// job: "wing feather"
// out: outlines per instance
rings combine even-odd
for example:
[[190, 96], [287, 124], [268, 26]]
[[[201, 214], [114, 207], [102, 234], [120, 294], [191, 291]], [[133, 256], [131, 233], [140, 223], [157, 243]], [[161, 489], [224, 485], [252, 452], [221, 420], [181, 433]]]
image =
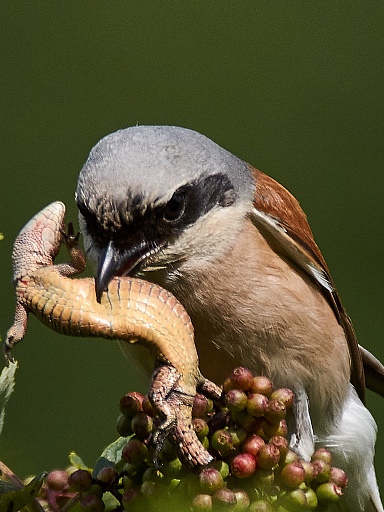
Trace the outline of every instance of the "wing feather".
[[[351, 321], [344, 308], [334, 285], [328, 268], [319, 248], [315, 242], [305, 214], [294, 196], [281, 185], [271, 178], [255, 168], [251, 168], [256, 184], [254, 206], [251, 218], [256, 227], [262, 232], [275, 251], [283, 255], [313, 278], [333, 310], [338, 321], [344, 330], [349, 349], [351, 361], [351, 380], [361, 400], [364, 401], [365, 391], [365, 382], [363, 360], [362, 356]], [[378, 387], [384, 391], [384, 377], [379, 375], [382, 381], [382, 385], [375, 388], [376, 393]]]

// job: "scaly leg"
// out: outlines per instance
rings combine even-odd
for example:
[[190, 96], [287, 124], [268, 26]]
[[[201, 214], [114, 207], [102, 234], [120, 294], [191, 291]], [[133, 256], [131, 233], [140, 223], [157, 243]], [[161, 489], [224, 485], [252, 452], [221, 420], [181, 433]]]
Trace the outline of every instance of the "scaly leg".
[[176, 450], [181, 461], [190, 468], [206, 465], [214, 458], [207, 452], [198, 439], [192, 425], [192, 409], [194, 396], [182, 392], [182, 388], [179, 384], [180, 376], [174, 367], [170, 365], [161, 365], [154, 373], [149, 397], [156, 410], [165, 418], [154, 436], [154, 441], [156, 448], [155, 463], [163, 443], [167, 436], [171, 436], [173, 440]]

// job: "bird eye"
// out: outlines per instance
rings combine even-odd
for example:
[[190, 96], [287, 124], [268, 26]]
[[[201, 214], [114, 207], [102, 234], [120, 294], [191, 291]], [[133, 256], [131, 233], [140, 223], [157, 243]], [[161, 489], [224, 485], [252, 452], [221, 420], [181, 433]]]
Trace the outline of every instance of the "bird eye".
[[172, 197], [168, 202], [163, 211], [163, 219], [168, 222], [175, 222], [181, 218], [185, 210], [185, 193], [175, 193]]

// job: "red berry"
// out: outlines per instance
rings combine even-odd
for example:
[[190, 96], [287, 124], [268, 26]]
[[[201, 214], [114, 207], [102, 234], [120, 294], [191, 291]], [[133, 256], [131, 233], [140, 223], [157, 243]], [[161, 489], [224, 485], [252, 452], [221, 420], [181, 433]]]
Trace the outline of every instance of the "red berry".
[[238, 478], [247, 478], [255, 473], [257, 467], [256, 458], [252, 455], [248, 453], [244, 453], [238, 455], [233, 458], [230, 465], [231, 469], [232, 475]]
[[346, 474], [342, 469], [335, 467], [331, 467], [331, 469], [330, 480], [338, 486], [342, 488], [346, 487], [348, 483], [348, 478]]
[[267, 421], [273, 424], [277, 424], [286, 417], [286, 408], [283, 402], [276, 400], [269, 400], [267, 407], [265, 409], [264, 416]]
[[297, 461], [298, 462], [293, 462], [285, 466], [282, 470], [280, 475], [280, 479], [283, 485], [289, 488], [294, 489], [300, 486], [304, 482], [305, 476], [305, 471], [301, 463]]
[[260, 448], [265, 445], [265, 443], [263, 439], [259, 436], [255, 434], [251, 434], [251, 435], [247, 437], [242, 446], [242, 451], [245, 453], [252, 454], [255, 458]]
[[231, 389], [236, 389], [246, 391], [250, 389], [253, 383], [253, 376], [251, 372], [247, 369], [243, 367], [239, 367], [234, 369], [228, 378], [224, 383], [224, 392], [228, 392]]
[[129, 417], [134, 416], [138, 412], [142, 410], [142, 403], [144, 398], [142, 394], [138, 392], [130, 392], [120, 399], [120, 411], [124, 414]]

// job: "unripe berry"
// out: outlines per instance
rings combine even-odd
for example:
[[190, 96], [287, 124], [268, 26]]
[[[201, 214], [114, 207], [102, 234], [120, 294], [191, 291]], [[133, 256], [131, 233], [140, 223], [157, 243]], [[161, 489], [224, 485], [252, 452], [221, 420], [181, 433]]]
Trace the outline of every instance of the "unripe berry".
[[122, 414], [120, 414], [117, 420], [116, 428], [119, 435], [123, 437], [127, 437], [133, 434], [133, 432], [131, 424], [131, 417], [127, 417], [126, 415]]
[[241, 489], [232, 489], [235, 495], [236, 500], [236, 504], [233, 506], [232, 511], [235, 512], [241, 512], [247, 510], [250, 504], [250, 500], [249, 496], [247, 492]]
[[192, 424], [197, 436], [200, 440], [209, 435], [209, 429], [208, 425], [204, 419], [200, 418], [194, 418], [192, 422]]
[[247, 401], [248, 399], [246, 393], [243, 391], [238, 389], [234, 389], [228, 391], [225, 396], [225, 404], [231, 412], [239, 412], [245, 409], [247, 405]]
[[257, 467], [256, 458], [252, 455], [248, 453], [243, 453], [238, 455], [233, 458], [230, 464], [232, 475], [238, 478], [247, 478], [255, 473]]
[[279, 424], [279, 422], [285, 418], [286, 414], [286, 409], [285, 405], [281, 402], [277, 400], [269, 400], [267, 407], [265, 409], [264, 416], [267, 421], [273, 424]]
[[230, 453], [234, 449], [233, 444], [233, 440], [231, 436], [228, 431], [224, 430], [217, 430], [213, 433], [211, 443], [213, 448], [218, 452], [224, 457]]
[[234, 447], [237, 448], [244, 442], [247, 437], [247, 434], [244, 428], [240, 427], [236, 428], [229, 426], [228, 431], [230, 434], [232, 438]]
[[279, 461], [280, 457], [280, 453], [277, 447], [271, 444], [267, 444], [260, 447], [256, 457], [257, 463], [262, 469], [272, 469]]
[[324, 483], [329, 481], [331, 473], [331, 465], [323, 460], [319, 459], [313, 461], [312, 464], [314, 466], [314, 470], [316, 474], [315, 481], [317, 483]]
[[219, 471], [213, 468], [205, 468], [200, 471], [199, 477], [199, 481], [201, 492], [204, 494], [211, 494], [211, 495], [223, 487], [224, 487], [224, 481], [222, 476]]
[[273, 391], [274, 387], [272, 382], [268, 377], [262, 376], [254, 376], [252, 384], [250, 390], [251, 393], [257, 393], [262, 394], [268, 397], [270, 397], [270, 396]]
[[276, 400], [281, 402], [285, 405], [286, 409], [290, 409], [292, 407], [294, 400], [294, 395], [293, 391], [287, 388], [279, 388], [272, 392], [271, 397], [270, 395], [270, 400]]
[[164, 477], [163, 473], [153, 467], [148, 467], [144, 472], [142, 476], [142, 482], [149, 481], [160, 483], [161, 483]]
[[332, 482], [327, 482], [318, 486], [316, 490], [317, 497], [320, 504], [332, 503], [337, 502], [339, 498], [342, 494], [342, 489]]
[[148, 395], [145, 395], [142, 402], [142, 409], [144, 413], [151, 417], [154, 417], [156, 414], [156, 412], [150, 400]]
[[175, 457], [175, 459], [168, 461], [165, 462], [161, 467], [162, 473], [171, 479], [178, 479], [182, 478], [185, 474], [186, 470], [179, 459]]
[[252, 502], [249, 507], [248, 512], [273, 512], [273, 510], [272, 506], [268, 501], [264, 500], [258, 500], [253, 502]]
[[324, 448], [318, 448], [314, 453], [312, 456], [312, 461], [317, 460], [322, 460], [330, 465], [332, 464], [332, 455], [328, 449]]
[[223, 487], [213, 494], [213, 509], [220, 511], [232, 510], [232, 508], [236, 503], [236, 497], [234, 492], [227, 488]]
[[221, 475], [223, 479], [227, 478], [229, 474], [229, 465], [225, 461], [217, 460], [213, 460], [209, 465], [209, 467], [213, 468], [218, 471]]
[[292, 450], [288, 449], [288, 450], [282, 462], [283, 462], [284, 465], [286, 465], [299, 460], [299, 458], [297, 454]]
[[309, 510], [312, 510], [317, 508], [318, 504], [318, 499], [316, 493], [313, 489], [309, 488], [306, 488], [304, 491], [306, 497], [307, 503], [306, 505]]
[[283, 499], [283, 505], [290, 510], [297, 512], [300, 510], [306, 510], [307, 500], [304, 490], [300, 489], [296, 489], [286, 493]]
[[318, 469], [316, 465], [315, 467], [311, 462], [300, 460], [300, 462], [305, 472], [304, 482], [307, 484], [311, 483], [314, 480], [318, 473]]
[[288, 429], [287, 424], [285, 419], [283, 419], [277, 424], [272, 424], [266, 421], [263, 427], [264, 434], [267, 440], [275, 436], [281, 436], [286, 437], [288, 434]]
[[143, 496], [138, 489], [130, 489], [125, 492], [124, 493], [122, 497], [122, 506], [123, 506], [125, 510], [130, 511], [135, 510], [135, 505], [139, 502], [140, 504], [143, 500]]
[[192, 503], [192, 510], [198, 512], [211, 512], [212, 510], [212, 496], [208, 494], [198, 494], [193, 498]]
[[259, 417], [263, 416], [268, 406], [268, 401], [267, 397], [261, 394], [253, 393], [248, 396], [248, 399], [246, 409], [249, 414], [254, 417]]

